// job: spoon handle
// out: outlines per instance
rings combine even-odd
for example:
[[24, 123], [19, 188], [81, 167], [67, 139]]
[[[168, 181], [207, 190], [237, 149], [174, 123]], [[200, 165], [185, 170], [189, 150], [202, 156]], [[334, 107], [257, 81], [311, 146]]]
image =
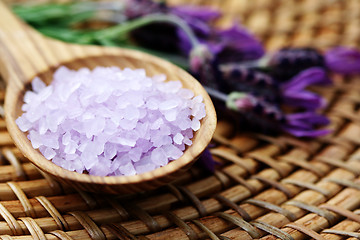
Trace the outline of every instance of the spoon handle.
[[8, 84], [13, 82], [21, 88], [29, 81], [33, 79], [36, 75], [52, 66], [57, 66], [61, 63], [70, 61], [76, 58], [82, 58], [88, 56], [94, 56], [104, 54], [104, 50], [99, 47], [86, 47], [72, 44], [68, 44], [42, 36], [42, 35], [15, 16], [7, 6], [0, 0], [0, 71]]

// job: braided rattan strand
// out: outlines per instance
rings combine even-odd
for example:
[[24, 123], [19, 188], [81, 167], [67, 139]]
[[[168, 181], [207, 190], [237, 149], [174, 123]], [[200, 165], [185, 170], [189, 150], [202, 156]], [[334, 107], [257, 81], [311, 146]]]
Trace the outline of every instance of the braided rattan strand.
[[345, 231], [349, 233], [353, 232], [357, 232], [360, 228], [360, 224], [358, 222], [350, 220], [351, 219], [345, 219], [327, 229], [322, 230], [321, 233], [321, 234], [325, 239], [330, 240], [334, 240], [343, 239], [341, 234], [330, 233], [330, 232], [334, 231], [341, 231], [339, 232]]
[[12, 214], [1, 204], [0, 205], [0, 213], [3, 219], [5, 220], [13, 235], [21, 235], [24, 233], [20, 225], [16, 220]]
[[2, 153], [6, 159], [7, 159], [14, 168], [15, 178], [14, 180], [25, 180], [27, 177], [25, 171], [22, 166], [18, 159], [15, 156], [12, 151], [8, 148], [4, 148], [3, 150], [2, 148]]
[[323, 230], [323, 233], [335, 235], [340, 237], [344, 236], [345, 237], [350, 237], [349, 239], [353, 240], [353, 238], [358, 239], [360, 239], [360, 233], [356, 232], [352, 232], [346, 231], [335, 230], [327, 229], [328, 230]]
[[176, 215], [171, 212], [166, 212], [165, 215], [168, 219], [181, 229], [183, 230], [186, 235], [187, 235], [190, 240], [194, 240], [198, 239], [198, 237], [194, 230], [190, 227], [181, 219]]
[[76, 219], [84, 228], [88, 233], [91, 238], [91, 239], [98, 240], [105, 240], [106, 238], [105, 234], [102, 231], [86, 213], [78, 211], [74, 211], [76, 212], [70, 212], [69, 214], [73, 215]]
[[[335, 156], [333, 155], [333, 151], [335, 147], [330, 147], [326, 153], [326, 151], [321, 154], [325, 155], [328, 154], [338, 158], [339, 156], [341, 159], [341, 155], [337, 155], [340, 153], [344, 154], [346, 153], [341, 151]], [[317, 201], [321, 200], [320, 201], [324, 199], [324, 198], [322, 195], [318, 195], [317, 199]], [[239, 239], [243, 239], [240, 237], [247, 237], [244, 235], [238, 235]], [[165, 231], [164, 230], [164, 234], [172, 234], [172, 233]], [[345, 173], [343, 173], [340, 169], [340, 173], [337, 173], [341, 175]], [[339, 188], [338, 187], [334, 189], [336, 191], [338, 191]], [[220, 230], [218, 229], [213, 229], [215, 232]], [[149, 235], [149, 237], [156, 237], [153, 235]], [[250, 214], [252, 212], [250, 211], [246, 211]], [[285, 220], [280, 218], [281, 221], [285, 221]], [[261, 193], [259, 194], [261, 195], [265, 193], [265, 192]], [[302, 172], [301, 176], [304, 177]], [[253, 213], [256, 210], [252, 210]], [[279, 217], [278, 217], [274, 219], [279, 219]], [[330, 170], [329, 167], [328, 170]], [[279, 198], [281, 196], [280, 194]], [[314, 200], [314, 198], [311, 199]], [[204, 221], [203, 223], [205, 224]], [[267, 199], [269, 199], [268, 197]], [[161, 239], [160, 237], [159, 239]], [[316, 201], [316, 198], [315, 199]], [[219, 227], [220, 229], [220, 226]]]
[[[0, 166], [0, 182], [3, 183], [5, 182], [18, 180], [16, 176], [17, 176], [17, 170], [11, 165], [2, 165], [4, 166]], [[20, 167], [23, 171], [27, 178], [32, 180], [41, 178], [42, 176], [35, 166], [30, 163], [22, 163]]]
[[[360, 204], [360, 200], [355, 198], [360, 198], [360, 193], [357, 191], [353, 189], [345, 189], [330, 200], [329, 199], [328, 204], [330, 204], [346, 209], [350, 209], [354, 207], [355, 206]], [[329, 222], [322, 218], [315, 217], [312, 213], [303, 217], [296, 221], [296, 223], [301, 224], [311, 223], [306, 226], [310, 229], [317, 232], [329, 225]], [[286, 226], [283, 230], [290, 233], [295, 238], [293, 239], [297, 239], [304, 234], [298, 231], [290, 231]], [[261, 240], [270, 239], [270, 237], [269, 237], [265, 237]], [[341, 217], [338, 215], [335, 216], [337, 220]], [[345, 202], [344, 199], [349, 199]]]
[[20, 218], [20, 220], [24, 223], [31, 235], [34, 240], [45, 240], [47, 239], [43, 231], [42, 230], [36, 223], [32, 218], [28, 217]]
[[[36, 179], [38, 180], [34, 180], [26, 181], [16, 182], [19, 187], [29, 198], [41, 195], [48, 196], [53, 196], [62, 193], [54, 191], [54, 189], [50, 187], [47, 180], [43, 179]], [[16, 196], [8, 184], [4, 183], [0, 183], [0, 200], [14, 200], [18, 198]], [[65, 187], [67, 192], [74, 192], [74, 191], [70, 186], [66, 186], [68, 187]]]
[[303, 225], [301, 225], [293, 223], [290, 223], [285, 226], [291, 228], [292, 228], [297, 230], [316, 240], [326, 240], [321, 235], [314, 231], [307, 228]]
[[[276, 226], [280, 226], [285, 223], [288, 222], [287, 218], [276, 213], [269, 213], [259, 218], [259, 220], [266, 222], [269, 224]], [[312, 191], [305, 191], [307, 192], [303, 192], [294, 198], [297, 199], [302, 200], [308, 202], [312, 202], [312, 204], [316, 204], [324, 200], [324, 196], [320, 194], [313, 194], [309, 193]], [[291, 211], [298, 218], [304, 215], [304, 212], [298, 208], [288, 207], [290, 206], [283, 205], [282, 207]], [[238, 239], [242, 239], [241, 237], [246, 237], [245, 233], [241, 231], [236, 230], [232, 230], [228, 232], [223, 234], [224, 235], [228, 237], [233, 237], [235, 234], [240, 237]], [[340, 189], [335, 187], [331, 190], [336, 192]], [[272, 222], [267, 222], [270, 220]]]
[[56, 230], [49, 233], [57, 237], [61, 240], [72, 240], [72, 239], [69, 235], [64, 232], [60, 230]]
[[29, 200], [25, 194], [16, 182], [9, 182], [7, 183], [10, 187], [21, 203], [24, 209], [24, 211], [27, 217], [28, 216], [35, 217], [36, 215], [32, 205], [31, 204]]
[[60, 213], [58, 211], [51, 203], [47, 198], [43, 196], [38, 196], [40, 197], [36, 197], [36, 198], [40, 203], [47, 211], [49, 213], [56, 223], [59, 229], [64, 230], [68, 230], [68, 228], [69, 228], [67, 223]]
[[[71, 231], [65, 232], [70, 239], [75, 240], [82, 240], [87, 239], [92, 240], [89, 236], [88, 232], [85, 230], [77, 230], [75, 231]], [[120, 239], [106, 228], [102, 227], [101, 229], [103, 233], [104, 233], [107, 240], [111, 240]], [[34, 238], [30, 235], [25, 235], [21, 236], [12, 236], [12, 240], [33, 240]], [[45, 236], [47, 240], [59, 240], [59, 238], [56, 234], [50, 233], [46, 233]], [[67, 239], [63, 237], [63, 239], [67, 240]]]

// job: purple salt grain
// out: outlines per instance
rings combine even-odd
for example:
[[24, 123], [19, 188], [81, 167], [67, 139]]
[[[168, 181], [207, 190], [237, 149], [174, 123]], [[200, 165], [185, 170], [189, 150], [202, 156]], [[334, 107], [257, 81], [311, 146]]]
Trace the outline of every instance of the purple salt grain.
[[16, 121], [21, 131], [28, 132], [28, 137], [33, 147], [41, 152], [45, 157], [63, 168], [81, 173], [85, 171], [92, 175], [102, 176], [133, 175], [151, 171], [181, 157], [186, 147], [192, 145], [193, 132], [200, 128], [200, 120], [206, 116], [205, 106], [201, 96], [195, 96], [191, 90], [182, 88], [181, 81], [166, 81], [166, 75], [159, 75], [148, 78], [144, 69], [133, 70], [128, 68], [122, 70], [116, 67], [98, 67], [93, 70], [83, 68], [77, 71], [61, 66], [54, 74], [52, 83], [48, 86], [37, 77], [32, 82], [33, 91], [27, 91], [24, 96], [23, 114]]

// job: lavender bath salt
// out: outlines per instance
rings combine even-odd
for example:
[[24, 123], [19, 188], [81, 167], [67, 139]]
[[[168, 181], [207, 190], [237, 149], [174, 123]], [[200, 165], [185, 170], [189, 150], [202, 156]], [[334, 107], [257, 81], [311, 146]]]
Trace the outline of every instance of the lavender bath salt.
[[193, 132], [200, 128], [200, 121], [206, 114], [202, 96], [197, 96], [190, 90], [183, 88], [180, 81], [166, 81], [166, 75], [159, 75], [152, 77], [146, 76], [145, 69], [120, 69], [116, 67], [98, 67], [93, 70], [83, 68], [77, 71], [61, 66], [54, 74], [52, 83], [48, 86], [37, 77], [32, 82], [32, 91], [27, 91], [24, 97], [23, 114], [15, 121], [22, 132], [28, 132], [28, 137], [33, 147], [54, 163], [68, 170], [100, 176], [134, 175], [153, 170], [181, 157], [186, 147], [192, 145]]

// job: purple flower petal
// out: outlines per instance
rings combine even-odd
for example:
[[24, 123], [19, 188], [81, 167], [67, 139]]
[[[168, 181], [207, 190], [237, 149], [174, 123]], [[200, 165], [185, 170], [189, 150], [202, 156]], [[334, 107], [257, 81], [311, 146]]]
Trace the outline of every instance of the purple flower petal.
[[302, 121], [306, 120], [308, 122], [312, 124], [325, 125], [329, 124], [329, 119], [326, 117], [313, 112], [301, 112], [299, 113], [287, 114], [286, 119], [287, 117], [288, 122], [297, 121]]
[[302, 107], [309, 110], [313, 110], [324, 107], [326, 103], [325, 99], [315, 93], [304, 90], [300, 90], [302, 91], [290, 91], [284, 92], [282, 96], [284, 105], [285, 104], [294, 107]]
[[305, 112], [290, 114], [286, 115], [286, 123], [282, 126], [283, 130], [297, 137], [316, 137], [328, 134], [331, 130], [321, 129], [316, 129], [316, 126], [329, 124], [329, 121], [327, 117], [318, 114], [314, 112], [308, 111], [310, 112]]
[[315, 138], [317, 137], [326, 135], [330, 133], [332, 131], [325, 129], [315, 130], [311, 130], [297, 129], [289, 127], [283, 127], [283, 130], [289, 133], [294, 136], [299, 137], [306, 137]]
[[244, 28], [237, 24], [234, 24], [232, 27], [224, 30], [216, 30], [214, 35], [207, 41], [211, 47], [215, 52], [213, 53], [220, 55], [220, 61], [225, 62], [231, 61], [248, 60], [252, 60], [260, 58], [264, 53], [264, 49], [261, 43], [251, 34]]
[[221, 13], [217, 10], [210, 8], [206, 7], [194, 6], [184, 5], [186, 6], [180, 6], [172, 7], [170, 11], [172, 13], [180, 17], [190, 17], [204, 22], [208, 22], [216, 19], [221, 16]]
[[356, 49], [352, 48], [341, 47], [337, 47], [326, 52], [325, 57], [327, 67], [332, 71], [337, 73], [346, 74], [351, 74], [360, 73], [360, 51]]
[[[209, 23], [222, 15], [219, 11], [209, 8], [205, 7], [194, 6], [190, 6], [184, 5], [186, 6], [179, 6], [170, 8], [170, 13], [171, 13], [179, 17], [185, 21], [200, 39], [208, 37], [214, 29], [209, 25]], [[192, 47], [187, 35], [180, 29], [178, 29], [177, 34], [179, 39], [178, 44], [179, 42], [179, 49], [185, 53], [185, 55], [189, 54]]]
[[288, 82], [282, 85], [281, 87], [285, 92], [290, 91], [294, 91], [301, 90], [311, 85], [318, 85], [329, 84], [332, 82], [331, 81], [328, 77], [324, 69], [319, 67], [315, 67], [304, 70], [295, 76]]

